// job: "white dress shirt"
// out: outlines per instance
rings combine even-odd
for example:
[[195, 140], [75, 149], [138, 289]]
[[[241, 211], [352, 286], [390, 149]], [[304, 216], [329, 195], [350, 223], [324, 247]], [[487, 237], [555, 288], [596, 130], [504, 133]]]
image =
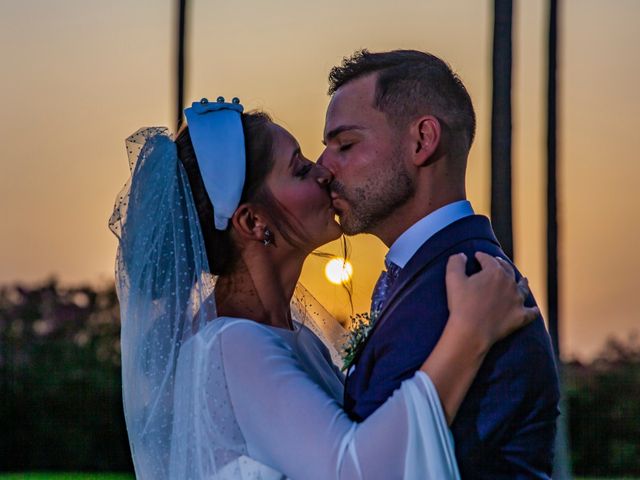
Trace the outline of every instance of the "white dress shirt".
[[386, 261], [392, 262], [401, 268], [404, 268], [408, 262], [425, 242], [434, 235], [449, 225], [460, 219], [474, 214], [474, 211], [469, 201], [463, 200], [451, 203], [440, 208], [432, 212], [414, 224], [401, 234], [391, 246], [386, 256]]

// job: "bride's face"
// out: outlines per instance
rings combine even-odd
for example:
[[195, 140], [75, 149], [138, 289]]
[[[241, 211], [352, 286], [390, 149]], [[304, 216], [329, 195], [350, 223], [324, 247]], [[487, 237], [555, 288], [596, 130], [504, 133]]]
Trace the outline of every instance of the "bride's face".
[[311, 250], [330, 241], [338, 239], [342, 232], [340, 226], [336, 221], [336, 213], [332, 206], [328, 185], [332, 178], [331, 173], [325, 168], [312, 162], [303, 155], [297, 141], [288, 131], [276, 124], [272, 124], [273, 144], [273, 167], [266, 180], [266, 185], [288, 216], [290, 221], [301, 234], [300, 240]]

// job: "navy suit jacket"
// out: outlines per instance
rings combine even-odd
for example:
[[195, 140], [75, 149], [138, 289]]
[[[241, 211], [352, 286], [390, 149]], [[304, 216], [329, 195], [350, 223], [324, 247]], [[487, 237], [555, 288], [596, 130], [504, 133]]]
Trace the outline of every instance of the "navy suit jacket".
[[[553, 450], [558, 412], [559, 387], [555, 362], [550, 340], [541, 317], [530, 324], [494, 345], [486, 357], [452, 425], [458, 463], [462, 478], [550, 478], [553, 460]], [[448, 318], [445, 278], [446, 264], [451, 255], [462, 252], [468, 256], [467, 274], [475, 273], [481, 269], [473, 254], [480, 251], [509, 260], [501, 249], [487, 217], [475, 215], [460, 219], [439, 232], [425, 242], [402, 270], [389, 293], [385, 304], [368, 338], [356, 354], [354, 371], [347, 377], [345, 387], [345, 409], [353, 420], [362, 421], [386, 401], [405, 379], [412, 377], [436, 345]], [[525, 303], [533, 307], [535, 300], [531, 295]]]

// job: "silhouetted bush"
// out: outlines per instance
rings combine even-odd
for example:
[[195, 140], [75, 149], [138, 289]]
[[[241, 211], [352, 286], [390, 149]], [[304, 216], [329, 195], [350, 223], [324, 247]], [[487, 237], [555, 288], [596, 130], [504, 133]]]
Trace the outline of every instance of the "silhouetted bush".
[[565, 393], [568, 400], [571, 453], [574, 473], [578, 475], [640, 475], [640, 346], [637, 335], [633, 335], [626, 344], [612, 338], [608, 341], [605, 348], [595, 361], [587, 365], [575, 361], [564, 365]]
[[89, 287], [62, 288], [53, 280], [37, 288], [14, 286], [0, 288], [0, 425], [0, 471], [45, 469], [87, 471], [132, 471], [122, 409], [119, 355], [119, 315], [117, 299], [113, 286], [95, 290]]

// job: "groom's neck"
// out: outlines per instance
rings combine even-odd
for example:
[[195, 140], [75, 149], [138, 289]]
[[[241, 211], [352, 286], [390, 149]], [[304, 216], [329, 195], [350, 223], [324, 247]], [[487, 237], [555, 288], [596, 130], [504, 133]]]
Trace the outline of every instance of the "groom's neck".
[[445, 188], [436, 188], [432, 189], [422, 188], [418, 188], [415, 195], [404, 204], [396, 209], [385, 219], [376, 226], [370, 233], [376, 236], [389, 248], [397, 239], [401, 235], [413, 225], [428, 215], [442, 207], [454, 202], [462, 200], [466, 200], [466, 192], [463, 185], [458, 187], [452, 186]]

